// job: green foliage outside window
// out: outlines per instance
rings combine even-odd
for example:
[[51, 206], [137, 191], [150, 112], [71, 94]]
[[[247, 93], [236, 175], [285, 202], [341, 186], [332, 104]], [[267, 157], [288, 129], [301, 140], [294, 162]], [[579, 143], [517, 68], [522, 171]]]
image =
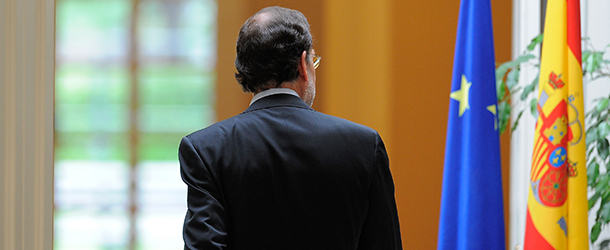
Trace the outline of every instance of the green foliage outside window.
[[[181, 181], [178, 166], [177, 148], [182, 137], [214, 122], [213, 99], [215, 72], [216, 1], [210, 0], [56, 0], [56, 21], [55, 158], [55, 249], [178, 249], [182, 247], [181, 227], [186, 209], [186, 188]], [[135, 68], [130, 64], [133, 42], [137, 51]], [[136, 141], [133, 140], [131, 117], [135, 117]], [[136, 93], [137, 103], [132, 107], [132, 93]], [[130, 25], [134, 20], [137, 29], [133, 35]], [[135, 17], [132, 12], [134, 3], [138, 3]], [[135, 149], [135, 167], [130, 152]], [[136, 79], [134, 90], [132, 79]]]

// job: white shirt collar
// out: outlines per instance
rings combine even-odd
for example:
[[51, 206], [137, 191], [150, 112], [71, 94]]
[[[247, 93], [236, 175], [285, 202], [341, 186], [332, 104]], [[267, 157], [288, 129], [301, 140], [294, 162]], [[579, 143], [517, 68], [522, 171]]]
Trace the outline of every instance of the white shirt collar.
[[294, 90], [287, 88], [271, 88], [260, 92], [253, 96], [252, 101], [251, 99], [250, 105], [256, 101], [260, 99], [271, 95], [280, 94], [290, 94], [296, 96], [300, 98], [300, 96]]

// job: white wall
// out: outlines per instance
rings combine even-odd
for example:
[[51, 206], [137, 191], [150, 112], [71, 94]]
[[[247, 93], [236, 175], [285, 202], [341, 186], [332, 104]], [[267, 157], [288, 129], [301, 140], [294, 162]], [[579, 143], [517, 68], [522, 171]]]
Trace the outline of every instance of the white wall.
[[[590, 41], [596, 50], [602, 50], [606, 45], [610, 44], [610, 19], [610, 1], [606, 0], [584, 0], [581, 2], [582, 22], [582, 37], [590, 37]], [[607, 97], [610, 92], [610, 81], [607, 79], [599, 79], [595, 81], [586, 81], [583, 86], [586, 94], [585, 103], [585, 109], [588, 110], [592, 108], [591, 104], [594, 99], [601, 97]], [[604, 59], [610, 59], [610, 56], [606, 55]], [[610, 52], [610, 49], [606, 51]]]
[[53, 227], [53, 122], [54, 88], [54, 33], [55, 11], [54, 0], [0, 0], [0, 218], [0, 249], [25, 250], [52, 249]]

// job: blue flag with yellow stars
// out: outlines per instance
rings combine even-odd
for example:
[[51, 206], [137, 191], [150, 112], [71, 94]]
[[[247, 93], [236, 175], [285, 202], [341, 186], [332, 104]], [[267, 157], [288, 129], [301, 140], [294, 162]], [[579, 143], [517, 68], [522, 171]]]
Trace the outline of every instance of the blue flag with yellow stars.
[[444, 168], [438, 241], [438, 250], [505, 249], [505, 233], [499, 137], [497, 114], [497, 101], [495, 75], [495, 64], [490, 0], [461, 0], [453, 71], [449, 113]]

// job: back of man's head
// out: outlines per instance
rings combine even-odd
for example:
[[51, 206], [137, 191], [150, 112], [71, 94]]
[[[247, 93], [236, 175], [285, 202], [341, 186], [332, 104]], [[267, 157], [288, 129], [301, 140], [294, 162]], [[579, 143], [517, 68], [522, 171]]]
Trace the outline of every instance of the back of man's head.
[[235, 76], [245, 92], [256, 92], [273, 87], [277, 87], [284, 82], [291, 82], [299, 77], [298, 65], [303, 51], [308, 51], [307, 57], [309, 61], [309, 52], [312, 48], [312, 40], [307, 19], [301, 12], [280, 7], [268, 7], [261, 10], [246, 21], [241, 29], [237, 40], [235, 65], [238, 72]]

